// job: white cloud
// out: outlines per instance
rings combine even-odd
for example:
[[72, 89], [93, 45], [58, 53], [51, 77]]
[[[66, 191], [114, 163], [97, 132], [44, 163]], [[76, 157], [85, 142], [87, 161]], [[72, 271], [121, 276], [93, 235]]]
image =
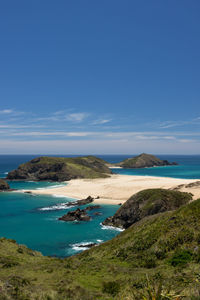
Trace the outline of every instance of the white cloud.
[[67, 114], [65, 118], [66, 118], [66, 120], [74, 122], [81, 122], [89, 116], [89, 115], [90, 114], [86, 113], [80, 112], [82, 113], [75, 113]]
[[170, 128], [183, 126], [188, 125], [200, 124], [200, 117], [196, 118], [194, 118], [190, 120], [180, 120], [176, 121], [175, 119], [175, 121], [171, 120], [160, 123], [160, 126], [158, 126], [162, 129], [165, 129]]
[[13, 113], [13, 110], [11, 109], [3, 109], [5, 110], [0, 110], [0, 114], [9, 114]]
[[100, 125], [108, 123], [112, 121], [112, 119], [99, 119], [95, 121], [91, 124], [96, 125]]
[[144, 152], [158, 154], [198, 154], [200, 151], [200, 142], [194, 141], [187, 143], [180, 142], [176, 140], [172, 141], [162, 140], [164, 141], [157, 140], [153, 140], [148, 142], [141, 140], [129, 140], [123, 139], [103, 140], [95, 139], [91, 140], [85, 139], [87, 140], [76, 139], [78, 140], [57, 140], [56, 142], [51, 140], [28, 140], [24, 141], [8, 140], [1, 140], [1, 146], [0, 153], [3, 154], [47, 154], [45, 155], [54, 154], [89, 154], [135, 154]]

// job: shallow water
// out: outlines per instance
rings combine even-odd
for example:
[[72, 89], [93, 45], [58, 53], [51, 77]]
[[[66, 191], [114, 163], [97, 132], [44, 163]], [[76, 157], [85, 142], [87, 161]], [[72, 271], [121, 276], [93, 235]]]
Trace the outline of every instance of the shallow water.
[[[40, 251], [45, 255], [67, 256], [76, 253], [78, 249], [74, 248], [74, 244], [85, 242], [99, 242], [96, 240], [100, 240], [104, 241], [110, 239], [116, 235], [119, 232], [115, 230], [103, 230], [100, 224], [106, 217], [114, 214], [118, 207], [119, 206], [104, 205], [98, 211], [102, 212], [102, 216], [93, 216], [91, 221], [82, 223], [58, 221], [58, 218], [67, 212], [67, 210], [41, 211], [39, 208], [74, 200], [67, 198], [56, 198], [49, 196], [39, 195], [41, 196], [34, 196], [29, 194], [19, 193], [0, 193], [0, 204], [1, 208], [0, 213], [0, 235], [5, 237], [14, 239], [19, 243], [24, 244], [33, 249]], [[96, 210], [91, 211], [91, 216]]]

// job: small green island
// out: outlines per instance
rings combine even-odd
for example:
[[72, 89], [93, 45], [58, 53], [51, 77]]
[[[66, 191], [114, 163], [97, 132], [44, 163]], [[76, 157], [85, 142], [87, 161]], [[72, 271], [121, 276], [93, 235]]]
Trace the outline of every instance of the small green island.
[[170, 163], [170, 162], [166, 160], [162, 160], [155, 156], [150, 154], [143, 153], [137, 156], [126, 159], [118, 164], [116, 164], [120, 166], [123, 168], [144, 168], [151, 167], [164, 166], [177, 165], [177, 163], [175, 162]]

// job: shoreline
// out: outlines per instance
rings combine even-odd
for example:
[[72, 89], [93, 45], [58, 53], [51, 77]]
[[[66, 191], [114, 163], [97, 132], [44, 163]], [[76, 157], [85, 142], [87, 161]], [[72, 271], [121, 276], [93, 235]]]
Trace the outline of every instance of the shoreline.
[[[38, 190], [33, 190], [29, 189], [18, 190], [18, 192], [30, 192], [33, 194], [49, 195], [57, 197], [66, 197], [71, 198], [77, 200], [84, 199], [90, 196], [94, 198], [94, 204], [110, 204], [117, 205], [122, 204], [134, 194], [142, 190], [147, 189], [156, 188], [173, 189], [177, 186], [196, 182], [200, 180], [196, 179], [183, 179], [164, 177], [134, 175], [130, 175], [112, 174], [109, 178], [87, 179], [74, 179], [64, 183], [67, 183], [67, 185], [59, 187], [51, 188], [46, 188]], [[193, 194], [193, 200], [200, 198], [200, 187], [195, 187], [197, 186], [187, 188], [183, 186], [178, 190], [188, 192]]]

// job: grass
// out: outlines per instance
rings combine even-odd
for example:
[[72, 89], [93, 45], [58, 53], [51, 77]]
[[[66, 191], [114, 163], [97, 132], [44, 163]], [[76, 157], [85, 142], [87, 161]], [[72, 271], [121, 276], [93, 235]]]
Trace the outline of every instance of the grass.
[[45, 180], [62, 181], [69, 180], [75, 178], [104, 178], [108, 177], [111, 172], [104, 161], [94, 156], [78, 157], [73, 158], [61, 157], [54, 157], [42, 156], [20, 165], [16, 170], [9, 172], [8, 177], [10, 179], [18, 179]]

